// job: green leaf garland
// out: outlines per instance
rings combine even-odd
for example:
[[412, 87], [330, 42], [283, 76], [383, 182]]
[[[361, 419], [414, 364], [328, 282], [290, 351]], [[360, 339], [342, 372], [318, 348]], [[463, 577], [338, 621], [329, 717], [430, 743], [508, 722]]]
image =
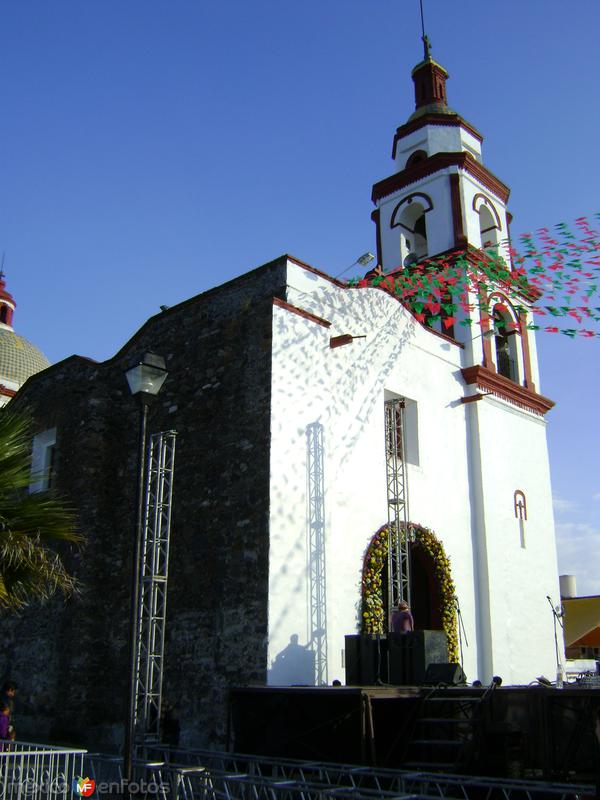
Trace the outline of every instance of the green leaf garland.
[[[384, 525], [373, 536], [368, 546], [363, 560], [361, 622], [362, 634], [381, 634], [386, 631], [385, 608], [383, 593], [383, 570], [387, 568], [388, 545], [388, 526]], [[443, 629], [447, 636], [449, 661], [456, 663], [459, 659], [458, 629], [455, 605], [456, 588], [451, 573], [450, 560], [446, 554], [443, 545], [431, 530], [419, 524], [409, 524], [409, 534], [411, 541], [419, 544], [432, 559], [440, 597], [440, 607]]]

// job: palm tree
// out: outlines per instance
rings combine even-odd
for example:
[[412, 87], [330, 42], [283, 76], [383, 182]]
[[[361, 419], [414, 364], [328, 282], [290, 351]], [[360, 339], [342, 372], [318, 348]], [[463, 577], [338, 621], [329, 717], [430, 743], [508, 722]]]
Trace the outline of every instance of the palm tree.
[[74, 512], [52, 492], [28, 493], [31, 466], [30, 447], [32, 436], [31, 420], [3, 408], [0, 412], [0, 610], [18, 610], [37, 600], [46, 600], [58, 591], [67, 597], [77, 591], [77, 581], [67, 570], [61, 557], [53, 548], [63, 542], [77, 544], [84, 540], [77, 530]]

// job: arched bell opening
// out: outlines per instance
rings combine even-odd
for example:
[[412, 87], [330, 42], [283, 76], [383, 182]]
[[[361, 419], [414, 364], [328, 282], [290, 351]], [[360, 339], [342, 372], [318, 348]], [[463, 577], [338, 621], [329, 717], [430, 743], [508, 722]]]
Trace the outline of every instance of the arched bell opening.
[[409, 267], [428, 255], [428, 244], [426, 214], [434, 208], [430, 198], [422, 193], [413, 193], [400, 201], [393, 211], [390, 223], [390, 228], [399, 228], [400, 234], [400, 264], [405, 267]]
[[518, 349], [518, 324], [511, 316], [505, 306], [498, 304], [494, 308], [492, 317], [494, 325], [494, 357], [497, 373], [517, 383], [520, 383]]
[[491, 249], [493, 253], [497, 253], [497, 247], [499, 243], [499, 230], [491, 211], [485, 206], [481, 206], [479, 213], [481, 245], [484, 250]]
[[485, 250], [491, 258], [500, 258], [501, 256], [499, 249], [501, 242], [502, 223], [498, 212], [492, 202], [484, 194], [480, 193], [475, 195], [473, 202], [473, 208], [477, 213], [479, 217], [480, 247]]

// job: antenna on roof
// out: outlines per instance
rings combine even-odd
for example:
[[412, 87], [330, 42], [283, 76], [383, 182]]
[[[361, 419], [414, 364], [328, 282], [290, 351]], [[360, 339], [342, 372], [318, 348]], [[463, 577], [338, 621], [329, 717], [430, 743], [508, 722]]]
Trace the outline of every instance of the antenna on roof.
[[2, 257], [0, 267], [0, 280], [4, 279], [5, 274], [4, 270], [5, 256], [5, 251], [2, 252]]
[[424, 59], [426, 60], [430, 58], [431, 56], [430, 52], [431, 48], [431, 44], [429, 39], [425, 32], [424, 19], [423, 4], [423, 0], [419, 0], [420, 6], [420, 11], [422, 31], [422, 38], [424, 49]]

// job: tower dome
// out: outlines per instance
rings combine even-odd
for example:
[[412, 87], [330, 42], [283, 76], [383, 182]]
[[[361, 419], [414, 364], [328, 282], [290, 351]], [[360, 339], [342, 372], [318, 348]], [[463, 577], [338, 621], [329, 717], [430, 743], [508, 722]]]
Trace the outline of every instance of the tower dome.
[[6, 289], [4, 274], [0, 270], [0, 406], [5, 405], [29, 377], [49, 366], [49, 361], [40, 350], [26, 339], [15, 332], [12, 326], [13, 317], [16, 304], [13, 298]]

